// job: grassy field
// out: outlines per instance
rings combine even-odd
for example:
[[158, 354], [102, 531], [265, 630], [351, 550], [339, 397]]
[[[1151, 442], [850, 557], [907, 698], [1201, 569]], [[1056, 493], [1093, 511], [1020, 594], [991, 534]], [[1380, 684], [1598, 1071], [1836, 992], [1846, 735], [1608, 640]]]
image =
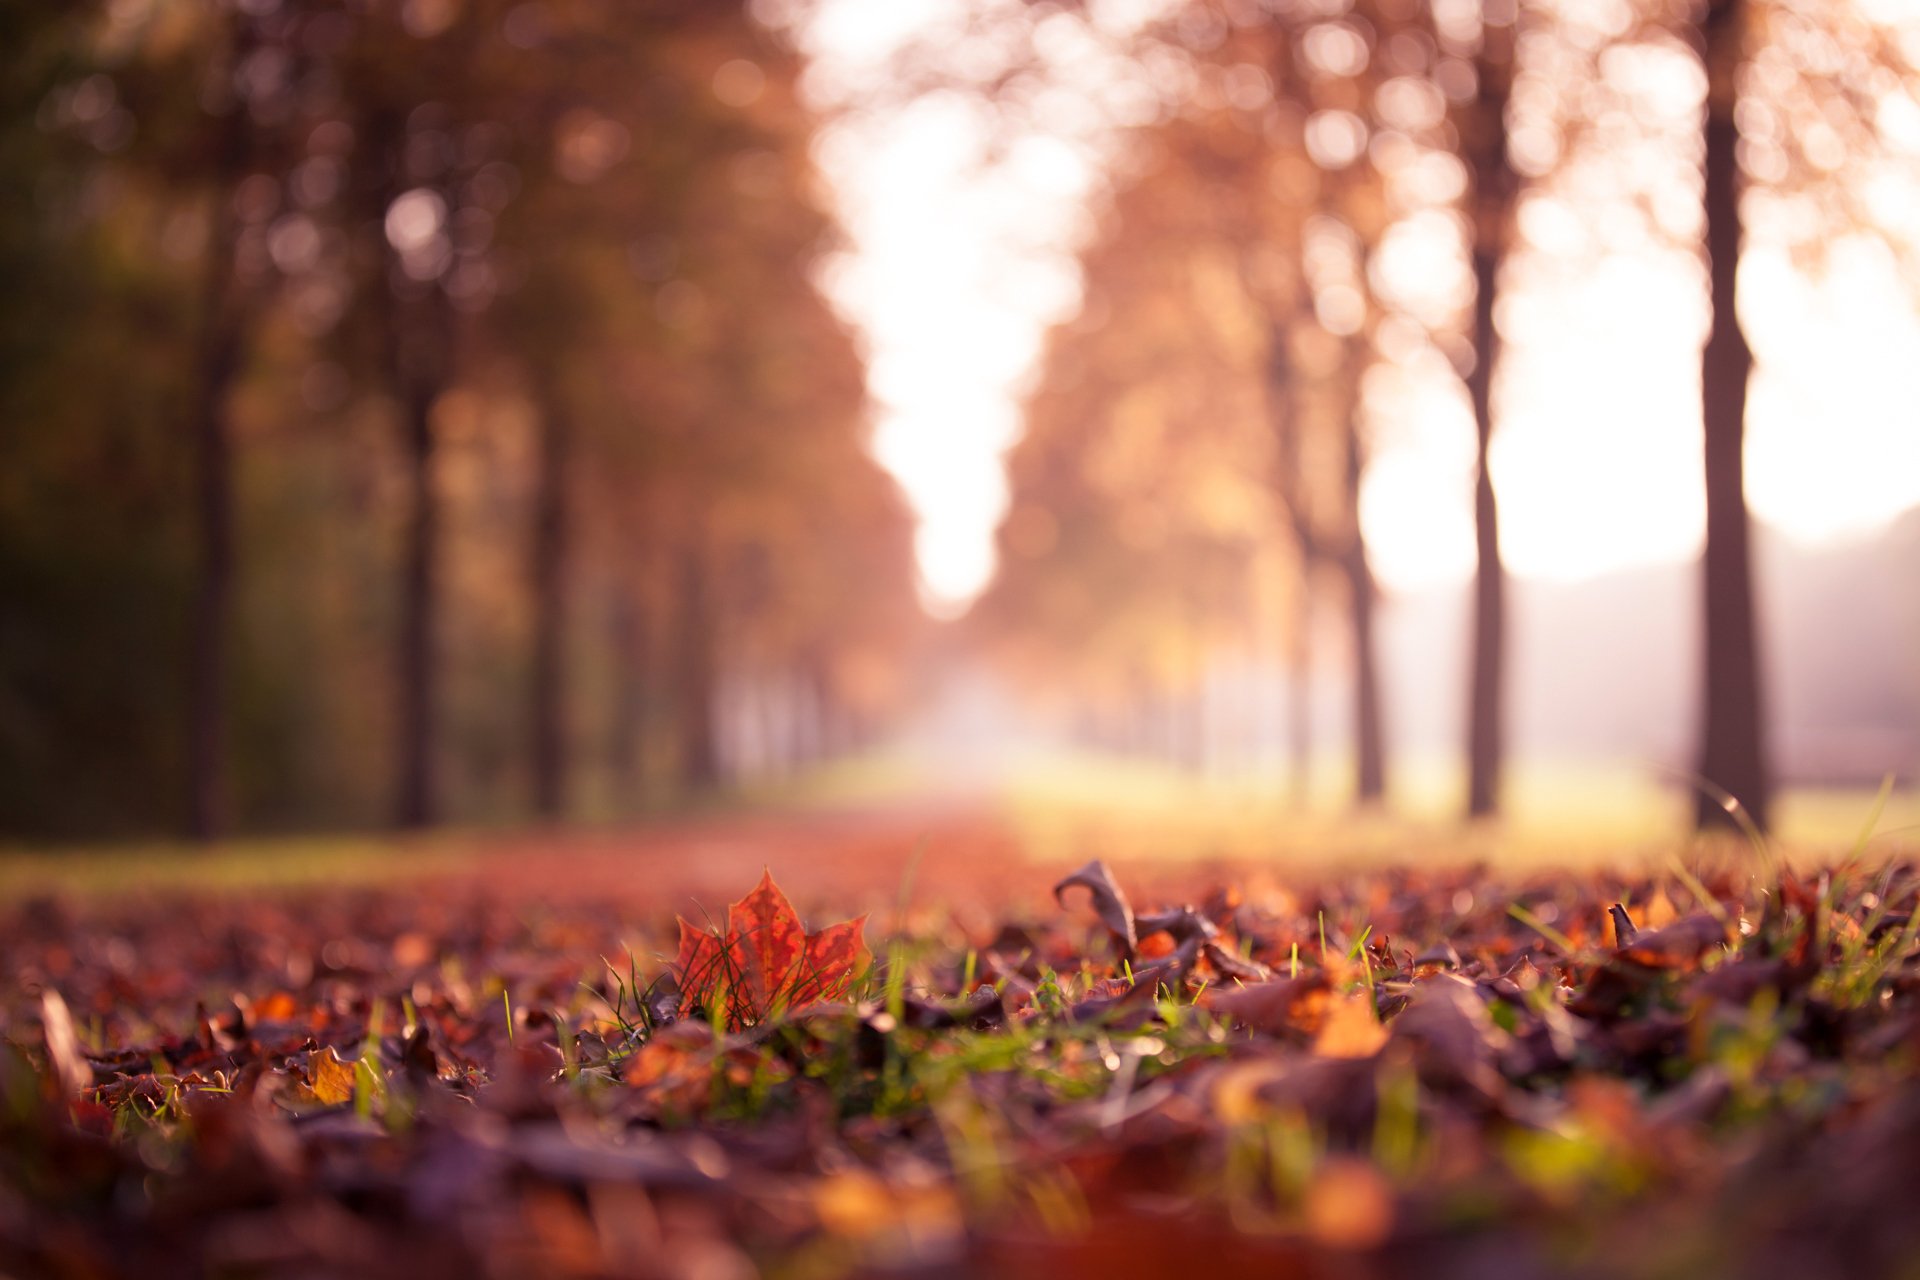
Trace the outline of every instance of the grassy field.
[[[205, 847], [160, 841], [0, 847], [0, 901], [47, 894], [106, 895], [148, 890], [237, 893], [329, 885], [377, 886], [451, 877], [482, 876], [524, 857], [528, 847], [644, 851], [692, 835], [767, 843], [770, 861], [789, 846], [781, 828], [791, 827], [804, 847], [812, 827], [847, 814], [887, 814], [907, 843], [966, 814], [997, 824], [1029, 862], [1052, 868], [1098, 856], [1126, 865], [1232, 865], [1304, 872], [1385, 866], [1478, 863], [1514, 869], [1662, 862], [1696, 844], [1683, 785], [1634, 768], [1520, 767], [1510, 781], [1508, 814], [1497, 822], [1466, 824], [1457, 819], [1458, 771], [1417, 762], [1398, 771], [1392, 809], [1356, 812], [1346, 801], [1346, 777], [1332, 766], [1317, 773], [1305, 807], [1264, 776], [1202, 778], [1157, 766], [1085, 756], [1023, 760], [1016, 775], [960, 778], [896, 757], [859, 758], [799, 778], [636, 819], [549, 829], [453, 828], [425, 835], [361, 834], [241, 838]], [[1871, 788], [1787, 791], [1779, 801], [1771, 844], [1794, 860], [1815, 864], [1859, 850], [1876, 859], [1920, 847], [1920, 791], [1907, 786], [1880, 797]]]

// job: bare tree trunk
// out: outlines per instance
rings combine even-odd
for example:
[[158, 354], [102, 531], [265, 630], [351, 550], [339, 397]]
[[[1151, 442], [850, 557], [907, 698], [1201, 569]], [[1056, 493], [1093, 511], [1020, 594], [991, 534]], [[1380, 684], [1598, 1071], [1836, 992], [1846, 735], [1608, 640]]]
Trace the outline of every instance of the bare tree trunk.
[[396, 662], [399, 750], [395, 821], [400, 827], [415, 828], [432, 824], [439, 814], [434, 761], [437, 713], [435, 648], [438, 606], [437, 556], [441, 519], [433, 471], [435, 439], [430, 415], [435, 396], [425, 379], [415, 378], [406, 395], [402, 434], [408, 468], [407, 517], [402, 553], [400, 616]]
[[435, 478], [436, 436], [432, 411], [447, 383], [452, 363], [452, 320], [448, 300], [437, 285], [428, 284], [412, 297], [390, 293], [385, 302], [390, 375], [401, 405], [401, 441], [407, 469], [406, 514], [402, 538], [395, 664], [398, 745], [394, 821], [401, 828], [421, 828], [439, 820], [439, 800], [435, 760], [438, 731], [438, 658], [440, 498]]
[[1268, 411], [1275, 442], [1276, 491], [1291, 525], [1298, 555], [1299, 577], [1294, 633], [1290, 639], [1287, 725], [1289, 790], [1295, 808], [1304, 808], [1310, 796], [1313, 722], [1312, 715], [1312, 669], [1313, 577], [1316, 563], [1325, 559], [1327, 550], [1318, 534], [1306, 505], [1301, 441], [1286, 326], [1277, 321], [1269, 326], [1267, 372]]
[[827, 662], [823, 654], [816, 650], [809, 650], [804, 656], [798, 673], [803, 696], [798, 727], [800, 760], [807, 765], [816, 766], [830, 759], [832, 753], [828, 730], [831, 684]]
[[1473, 321], [1475, 365], [1467, 380], [1476, 426], [1475, 530], [1477, 555], [1474, 588], [1472, 649], [1468, 714], [1468, 815], [1476, 818], [1497, 811], [1503, 752], [1505, 608], [1506, 581], [1499, 545], [1496, 497], [1489, 467], [1489, 449], [1492, 436], [1491, 383], [1500, 343], [1494, 323], [1499, 257], [1485, 244], [1472, 254], [1477, 290]]
[[199, 561], [192, 615], [189, 682], [188, 818], [190, 835], [197, 840], [212, 840], [225, 832], [228, 822], [226, 716], [230, 661], [230, 633], [235, 565], [233, 451], [226, 399], [238, 365], [239, 341], [229, 296], [232, 283], [231, 237], [219, 233], [229, 220], [219, 217], [208, 250], [205, 328], [201, 341], [194, 410], [196, 536]]
[[[206, 842], [224, 833], [230, 820], [227, 769], [227, 695], [230, 678], [232, 605], [236, 561], [233, 445], [227, 398], [241, 362], [240, 303], [235, 294], [233, 193], [244, 174], [249, 150], [248, 119], [244, 105], [231, 102], [217, 127], [214, 201], [204, 264], [201, 322], [191, 427], [194, 445], [195, 531], [199, 563], [191, 616], [188, 682], [187, 820], [190, 837]], [[250, 24], [241, 19], [233, 29], [236, 64], [252, 45]]]
[[[1712, 321], [1702, 358], [1704, 461], [1707, 526], [1703, 563], [1704, 631], [1704, 701], [1700, 769], [1701, 777], [1736, 801], [1763, 831], [1769, 818], [1771, 784], [1766, 759], [1748, 510], [1744, 492], [1744, 413], [1752, 359], [1736, 310], [1736, 277], [1743, 232], [1740, 215], [1734, 80], [1741, 53], [1744, 0], [1714, 0], [1702, 28], [1709, 87], [1705, 125], [1704, 196]], [[1716, 795], [1699, 795], [1695, 821], [1701, 826], [1730, 824], [1732, 817]]]
[[616, 672], [609, 745], [609, 758], [614, 794], [623, 802], [644, 792], [645, 768], [642, 740], [646, 715], [647, 670], [650, 658], [644, 622], [629, 590], [622, 587], [614, 598], [609, 619], [610, 641]]
[[1313, 668], [1312, 630], [1314, 614], [1312, 565], [1303, 557], [1301, 561], [1299, 586], [1295, 604], [1294, 624], [1288, 641], [1286, 730], [1289, 798], [1293, 807], [1301, 811], [1309, 805], [1311, 793], [1313, 718], [1312, 712]]
[[533, 615], [529, 720], [534, 812], [544, 819], [558, 819], [566, 810], [568, 776], [566, 694], [567, 600], [569, 544], [568, 474], [572, 428], [556, 392], [547, 394], [539, 437], [539, 472], [532, 531], [530, 566]]
[[677, 613], [675, 710], [678, 729], [680, 782], [684, 790], [694, 792], [709, 789], [718, 782], [720, 772], [714, 721], [716, 683], [715, 643], [707, 559], [698, 536], [690, 536], [680, 549], [677, 570], [679, 605]]
[[1471, 264], [1477, 287], [1471, 333], [1473, 365], [1465, 380], [1476, 424], [1475, 517], [1476, 555], [1467, 718], [1467, 816], [1483, 817], [1498, 811], [1504, 757], [1506, 577], [1499, 546], [1497, 504], [1488, 460], [1493, 431], [1491, 391], [1502, 351], [1495, 322], [1501, 265], [1512, 234], [1513, 209], [1521, 181], [1509, 159], [1505, 112], [1510, 102], [1517, 12], [1510, 12], [1504, 21], [1491, 20], [1492, 5], [1484, 7], [1474, 98], [1464, 104], [1459, 119], [1471, 185], [1470, 207], [1474, 238]]
[[1374, 626], [1376, 589], [1359, 523], [1359, 488], [1364, 462], [1358, 422], [1349, 422], [1345, 438], [1345, 484], [1350, 523], [1350, 542], [1342, 559], [1349, 587], [1350, 631], [1354, 672], [1354, 740], [1355, 800], [1364, 806], [1381, 800], [1385, 793], [1384, 735]]

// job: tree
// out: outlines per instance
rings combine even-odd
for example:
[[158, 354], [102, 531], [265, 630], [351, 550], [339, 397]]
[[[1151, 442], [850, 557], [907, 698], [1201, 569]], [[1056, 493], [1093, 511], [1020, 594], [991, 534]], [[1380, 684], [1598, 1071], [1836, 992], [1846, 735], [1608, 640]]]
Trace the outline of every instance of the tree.
[[121, 174], [149, 183], [164, 208], [201, 226], [184, 433], [192, 442], [192, 519], [195, 565], [186, 675], [186, 826], [191, 837], [204, 840], [221, 834], [231, 822], [230, 727], [235, 679], [235, 590], [239, 566], [235, 435], [231, 400], [250, 356], [249, 334], [258, 330], [274, 301], [276, 271], [265, 248], [258, 190], [246, 184], [284, 173], [314, 115], [294, 87], [313, 60], [298, 40], [305, 14], [291, 6], [280, 12], [219, 7], [189, 17], [194, 40], [152, 39], [118, 68], [118, 92], [131, 122], [131, 143], [119, 159]]
[[1704, 614], [1703, 719], [1699, 774], [1712, 786], [1697, 795], [1696, 822], [1702, 826], [1733, 820], [1722, 798], [1731, 798], [1762, 831], [1771, 816], [1771, 780], [1766, 753], [1750, 532], [1744, 482], [1745, 412], [1753, 358], [1736, 309], [1736, 278], [1743, 235], [1739, 178], [1736, 74], [1744, 56], [1746, 0], [1710, 0], [1699, 31], [1708, 84], [1703, 128], [1705, 237], [1712, 325], [1702, 353], [1702, 406], [1707, 529], [1702, 564]]
[[969, 623], [1039, 691], [1069, 692], [1076, 706], [1055, 708], [1065, 719], [1110, 726], [1097, 735], [1190, 766], [1200, 763], [1206, 730], [1200, 719], [1206, 672], [1257, 634], [1257, 593], [1249, 589], [1259, 555], [1276, 541], [1265, 486], [1269, 441], [1260, 415], [1264, 332], [1259, 311], [1240, 284], [1240, 241], [1224, 233], [1223, 203], [1233, 200], [1237, 159], [1251, 150], [1252, 138], [1183, 121], [1146, 135], [1083, 260], [1086, 298], [1081, 317], [1050, 334], [1044, 375], [1027, 407], [1028, 431], [1009, 458], [1010, 508], [998, 536], [1001, 570]]
[[1497, 810], [1504, 753], [1506, 617], [1506, 573], [1500, 554], [1498, 508], [1489, 459], [1494, 426], [1492, 393], [1501, 350], [1496, 322], [1502, 264], [1514, 234], [1513, 217], [1521, 182], [1509, 155], [1506, 121], [1514, 68], [1515, 22], [1496, 20], [1495, 5], [1483, 3], [1472, 97], [1456, 105], [1457, 130], [1469, 185], [1464, 199], [1470, 223], [1469, 253], [1474, 284], [1474, 305], [1468, 336], [1471, 364], [1465, 378], [1475, 423], [1474, 503], [1475, 557], [1466, 757], [1468, 774], [1466, 810], [1470, 817], [1488, 816]]
[[252, 44], [246, 18], [235, 14], [222, 34], [232, 49], [215, 52], [216, 68], [209, 73], [222, 114], [209, 122], [210, 228], [203, 256], [203, 284], [190, 422], [195, 454], [195, 503], [198, 558], [188, 681], [188, 831], [203, 841], [220, 834], [227, 824], [226, 739], [235, 551], [232, 430], [226, 402], [238, 367], [245, 306], [235, 274], [232, 245], [236, 242], [235, 194], [253, 158], [247, 104], [234, 93], [234, 69]]
[[0, 601], [0, 829], [43, 836], [180, 829], [185, 772], [179, 675], [188, 668], [183, 636], [192, 577], [177, 465], [187, 354], [171, 337], [192, 324], [181, 291], [192, 288], [176, 261], [149, 252], [137, 230], [153, 218], [158, 199], [144, 183], [117, 183], [133, 123], [120, 87], [92, 44], [101, 6], [0, 6], [0, 223]]
[[[1694, 809], [1697, 825], [1769, 824], [1773, 792], [1744, 460], [1747, 392], [1755, 361], [1739, 310], [1737, 282], [1750, 213], [1768, 213], [1774, 247], [1788, 247], [1802, 266], [1819, 266], [1829, 244], [1847, 235], [1876, 238], [1911, 286], [1920, 290], [1920, 249], [1909, 219], [1873, 199], [1876, 175], [1911, 162], [1889, 132], [1889, 103], [1911, 99], [1919, 25], [1913, 13], [1842, 5], [1810, 10], [1766, 0], [1708, 0], [1684, 32], [1706, 74], [1699, 138], [1704, 217], [1702, 234], [1712, 319], [1701, 355], [1703, 466], [1708, 528], [1702, 557], [1703, 639], [1699, 775], [1704, 782]], [[1802, 230], [1783, 238], [1782, 225]]]

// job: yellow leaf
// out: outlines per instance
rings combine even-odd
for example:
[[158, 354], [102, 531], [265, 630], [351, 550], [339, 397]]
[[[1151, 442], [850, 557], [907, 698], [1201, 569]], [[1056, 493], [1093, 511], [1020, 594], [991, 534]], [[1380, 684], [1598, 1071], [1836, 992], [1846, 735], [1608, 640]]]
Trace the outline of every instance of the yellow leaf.
[[1378, 1020], [1371, 996], [1362, 991], [1332, 999], [1328, 1005], [1325, 1017], [1313, 1046], [1313, 1052], [1322, 1057], [1341, 1058], [1365, 1058], [1375, 1055], [1387, 1041], [1388, 1033]]
[[316, 1100], [328, 1106], [352, 1101], [355, 1093], [357, 1064], [343, 1061], [330, 1045], [309, 1058], [310, 1087]]

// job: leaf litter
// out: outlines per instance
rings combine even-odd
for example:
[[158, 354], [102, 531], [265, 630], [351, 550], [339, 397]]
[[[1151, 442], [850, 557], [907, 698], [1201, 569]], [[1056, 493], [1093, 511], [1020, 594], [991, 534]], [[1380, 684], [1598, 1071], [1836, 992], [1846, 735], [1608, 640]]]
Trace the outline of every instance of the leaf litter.
[[809, 932], [770, 873], [709, 926], [588, 899], [529, 909], [505, 896], [346, 891], [287, 898], [20, 904], [1, 913], [0, 958], [18, 978], [0, 1018], [0, 1275], [927, 1276], [1014, 1275], [1826, 1276], [1911, 1274], [1920, 1240], [1910, 1200], [1920, 1179], [1920, 875], [1907, 860], [1759, 877], [1734, 863], [1657, 875], [1540, 874], [1509, 881], [1483, 869], [1404, 869], [1281, 885], [1267, 872], [1141, 911], [1098, 859], [1058, 880], [1044, 909], [1008, 890], [1001, 918], [917, 910], [869, 947], [862, 916]]

